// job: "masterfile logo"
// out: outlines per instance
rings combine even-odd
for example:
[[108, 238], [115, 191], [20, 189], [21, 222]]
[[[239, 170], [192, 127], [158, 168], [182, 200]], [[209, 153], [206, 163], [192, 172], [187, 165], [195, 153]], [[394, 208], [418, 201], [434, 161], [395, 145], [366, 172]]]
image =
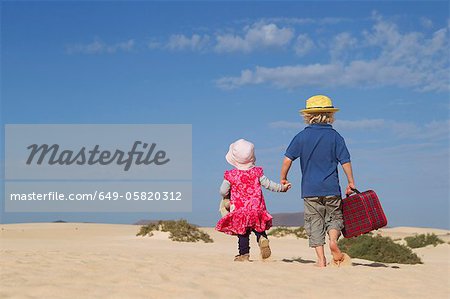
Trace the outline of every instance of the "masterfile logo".
[[82, 124], [78, 125], [66, 124], [36, 124], [32, 125], [8, 124], [5, 130], [5, 154], [6, 158], [5, 171], [5, 179], [52, 179], [56, 180], [69, 179], [96, 179], [109, 180], [113, 179], [140, 180], [192, 180], [192, 125], [176, 124], [163, 125], [147, 124], [140, 125], [104, 124], [92, 125]]
[[171, 212], [192, 211], [192, 125], [155, 125], [151, 124], [137, 125], [102, 124], [96, 125], [84, 125], [52, 124], [40, 125], [10, 124], [5, 126], [5, 211], [10, 212], [132, 212], [140, 211], [155, 212]]
[[[166, 156], [166, 152], [162, 150], [155, 151], [157, 143], [148, 144], [140, 141], [135, 141], [131, 150], [127, 152], [117, 149], [113, 151], [105, 150], [101, 151], [99, 144], [95, 145], [93, 149], [88, 150], [83, 146], [79, 151], [67, 150], [60, 150], [60, 146], [57, 144], [50, 145], [46, 144], [39, 145], [33, 144], [27, 147], [31, 152], [25, 164], [29, 165], [33, 163], [36, 156], [37, 156], [35, 163], [41, 165], [45, 160], [50, 165], [70, 165], [74, 164], [81, 165], [96, 165], [94, 164], [107, 165], [113, 163], [120, 165], [124, 165], [124, 171], [128, 171], [133, 163], [137, 165], [148, 165], [152, 164], [157, 165], [163, 165], [171, 161]], [[142, 146], [142, 151], [137, 149]]]

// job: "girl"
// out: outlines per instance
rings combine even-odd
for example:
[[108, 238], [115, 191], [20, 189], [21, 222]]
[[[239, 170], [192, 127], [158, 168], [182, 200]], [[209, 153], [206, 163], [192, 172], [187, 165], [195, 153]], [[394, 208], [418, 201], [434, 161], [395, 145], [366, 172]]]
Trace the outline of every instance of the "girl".
[[253, 231], [256, 235], [262, 258], [267, 259], [271, 254], [269, 243], [266, 232], [264, 232], [272, 226], [272, 216], [267, 212], [265, 203], [261, 188], [262, 186], [269, 190], [276, 192], [285, 192], [290, 188], [290, 184], [281, 185], [274, 182], [265, 177], [262, 168], [255, 166], [254, 144], [243, 139], [240, 139], [230, 145], [226, 158], [227, 162], [234, 166], [234, 169], [225, 171], [224, 176], [224, 180], [220, 188], [221, 196], [226, 197], [230, 192], [230, 212], [218, 221], [216, 226], [216, 230], [232, 235], [238, 235], [238, 242], [239, 254], [235, 257], [234, 261], [249, 261], [249, 235]]

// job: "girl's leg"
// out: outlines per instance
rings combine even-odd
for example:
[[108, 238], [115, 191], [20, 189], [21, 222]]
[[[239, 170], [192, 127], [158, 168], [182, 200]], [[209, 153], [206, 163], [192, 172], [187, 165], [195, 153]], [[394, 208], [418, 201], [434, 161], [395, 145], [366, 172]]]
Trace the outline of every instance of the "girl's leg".
[[267, 237], [267, 235], [265, 231], [261, 232], [256, 232], [258, 231], [253, 230], [256, 236], [258, 244], [260, 248], [260, 251], [262, 259], [267, 259], [271, 254], [271, 250], [269, 245], [269, 241]]
[[249, 254], [250, 249], [249, 240], [250, 231], [249, 231], [242, 235], [238, 235], [238, 243], [239, 255], [242, 255]]
[[261, 237], [262, 236], [267, 239], [268, 238], [266, 233], [265, 231], [261, 232], [258, 232], [255, 230], [252, 231], [255, 233], [257, 240], [258, 243]]

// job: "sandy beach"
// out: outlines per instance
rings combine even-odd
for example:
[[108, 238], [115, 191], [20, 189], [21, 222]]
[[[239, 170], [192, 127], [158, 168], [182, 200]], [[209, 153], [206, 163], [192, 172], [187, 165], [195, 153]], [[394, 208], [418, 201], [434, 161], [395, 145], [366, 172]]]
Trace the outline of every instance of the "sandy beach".
[[267, 261], [260, 261], [258, 248], [253, 235], [251, 246], [251, 263], [232, 262], [237, 250], [236, 238], [216, 232], [211, 228], [202, 228], [214, 238], [214, 243], [181, 243], [168, 240], [166, 234], [160, 233], [152, 237], [135, 237], [140, 226], [130, 225], [75, 223], [32, 223], [26, 224], [0, 224], [0, 252], [1, 278], [0, 298], [381, 298], [450, 298], [450, 231], [435, 229], [400, 227], [380, 230], [381, 234], [396, 239], [417, 233], [435, 233], [447, 243], [435, 247], [431, 246], [414, 250], [425, 264], [418, 265], [384, 264], [354, 258], [352, 267], [320, 269], [313, 267], [315, 253], [308, 248], [307, 240], [290, 237], [271, 238], [272, 257]]

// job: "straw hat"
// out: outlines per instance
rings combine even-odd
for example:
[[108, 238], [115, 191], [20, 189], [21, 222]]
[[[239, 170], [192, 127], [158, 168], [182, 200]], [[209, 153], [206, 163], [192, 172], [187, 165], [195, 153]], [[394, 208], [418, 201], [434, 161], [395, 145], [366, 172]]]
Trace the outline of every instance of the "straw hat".
[[316, 95], [311, 97], [306, 100], [306, 108], [299, 111], [302, 113], [310, 113], [329, 112], [335, 112], [339, 111], [339, 109], [334, 107], [330, 98], [324, 95]]
[[255, 162], [254, 147], [252, 143], [248, 141], [243, 139], [239, 139], [230, 145], [228, 153], [226, 155], [226, 159], [228, 163], [241, 170], [245, 170], [249, 169], [253, 167]]

